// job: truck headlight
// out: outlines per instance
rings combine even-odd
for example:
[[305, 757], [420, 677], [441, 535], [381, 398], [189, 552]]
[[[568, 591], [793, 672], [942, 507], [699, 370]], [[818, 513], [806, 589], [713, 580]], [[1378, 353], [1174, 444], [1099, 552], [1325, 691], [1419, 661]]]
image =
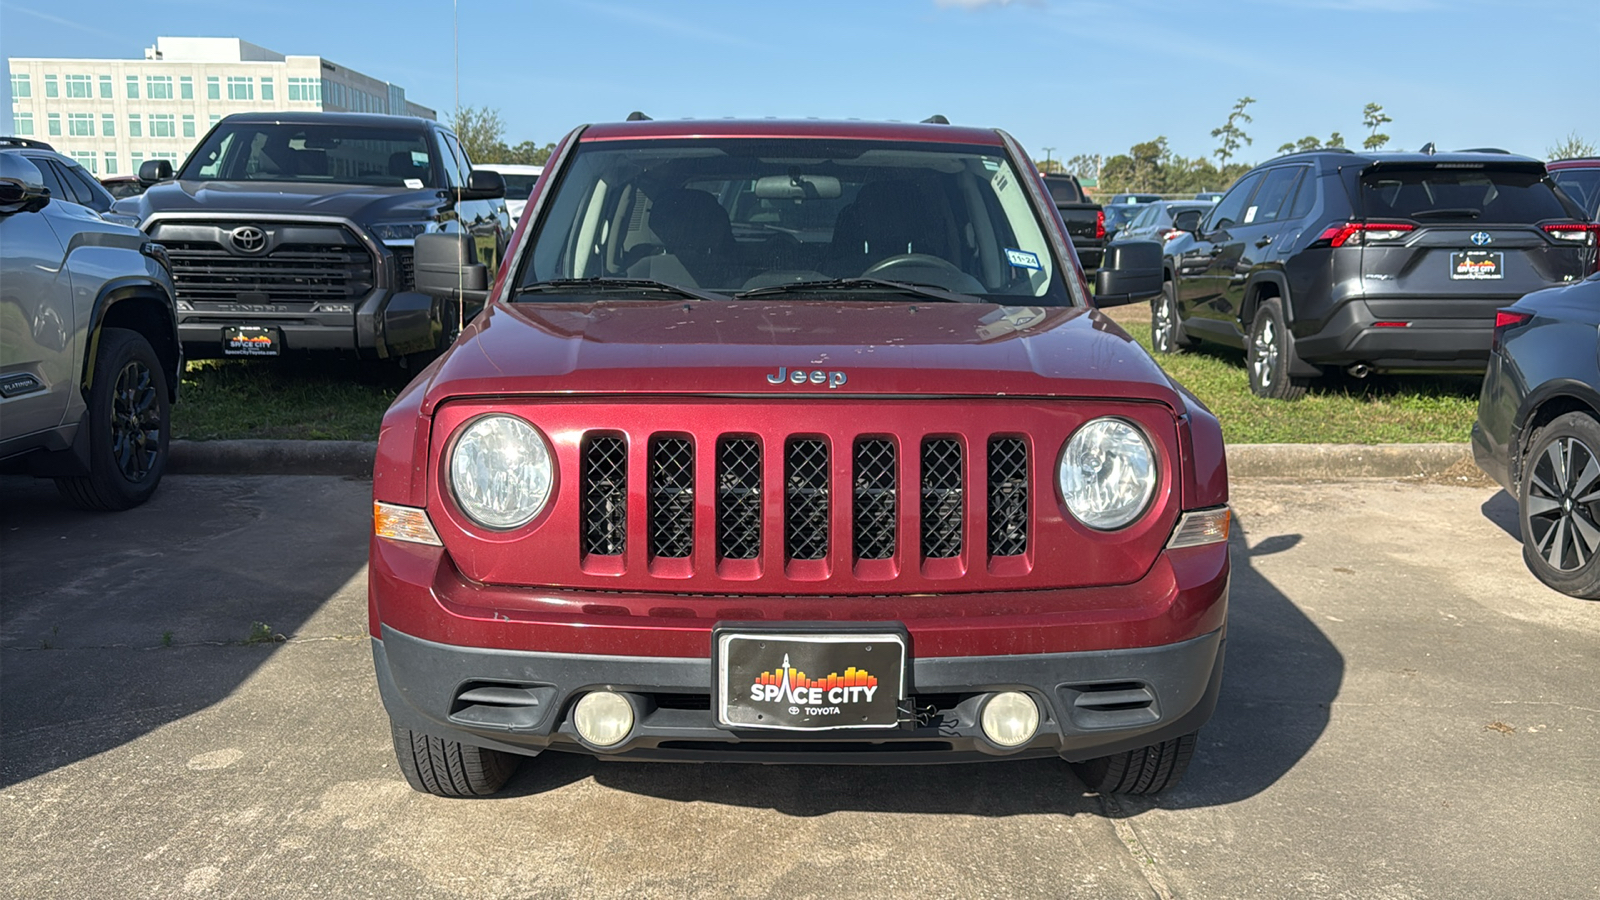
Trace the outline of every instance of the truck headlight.
[[526, 524], [539, 514], [549, 498], [554, 480], [553, 456], [545, 440], [533, 426], [518, 417], [492, 413], [476, 419], [461, 432], [454, 445], [449, 463], [449, 486], [456, 503], [473, 521], [487, 528], [501, 530], [516, 528]]
[[1142, 432], [1129, 422], [1115, 418], [1098, 418], [1080, 427], [1069, 440], [1060, 460], [1058, 478], [1062, 495], [1071, 513], [1083, 524], [1099, 530], [1114, 530], [1130, 524], [1145, 510], [1155, 489], [1157, 473], [1153, 451]]
[[372, 233], [381, 241], [387, 242], [394, 241], [412, 241], [418, 236], [432, 230], [434, 223], [430, 222], [381, 222], [370, 225]]

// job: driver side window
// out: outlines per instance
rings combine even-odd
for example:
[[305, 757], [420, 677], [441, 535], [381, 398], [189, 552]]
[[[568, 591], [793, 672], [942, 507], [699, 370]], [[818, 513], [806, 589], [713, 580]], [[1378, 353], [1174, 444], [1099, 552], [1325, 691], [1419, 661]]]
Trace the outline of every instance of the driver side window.
[[1246, 206], [1262, 177], [1261, 173], [1257, 172], [1246, 176], [1236, 183], [1221, 200], [1202, 224], [1202, 233], [1210, 233], [1240, 222]]

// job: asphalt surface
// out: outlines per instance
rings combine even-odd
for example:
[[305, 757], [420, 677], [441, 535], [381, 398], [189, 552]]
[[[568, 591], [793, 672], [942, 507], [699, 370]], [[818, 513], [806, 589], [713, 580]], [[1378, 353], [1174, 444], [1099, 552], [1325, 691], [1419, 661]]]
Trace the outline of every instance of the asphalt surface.
[[1097, 798], [1054, 760], [910, 768], [819, 768], [605, 763], [552, 753], [525, 764], [500, 798], [450, 802], [411, 792], [396, 770], [365, 639], [365, 563], [369, 484], [335, 477], [169, 477], [148, 507], [115, 516], [68, 511], [47, 482], [0, 478], [0, 897], [860, 897], [924, 896], [1437, 898], [1594, 895], [1600, 831], [1600, 607], [1542, 589], [1521, 564], [1510, 499], [1488, 488], [1376, 481], [1317, 484], [1236, 480], [1235, 576], [1225, 690], [1184, 783], [1156, 800]]

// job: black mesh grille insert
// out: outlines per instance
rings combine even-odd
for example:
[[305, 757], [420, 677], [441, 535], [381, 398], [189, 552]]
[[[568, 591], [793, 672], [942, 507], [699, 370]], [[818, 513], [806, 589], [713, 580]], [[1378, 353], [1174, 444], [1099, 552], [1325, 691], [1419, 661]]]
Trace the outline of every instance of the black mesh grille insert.
[[950, 558], [959, 556], [962, 550], [963, 514], [963, 456], [960, 442], [952, 438], [929, 438], [922, 445], [921, 516], [921, 538], [923, 557], [928, 558]]
[[760, 445], [755, 439], [746, 437], [727, 437], [719, 442], [717, 453], [717, 537], [719, 557], [726, 559], [755, 559], [760, 555], [762, 510], [761, 499], [762, 462]]
[[592, 435], [585, 437], [581, 447], [581, 495], [583, 523], [583, 551], [588, 554], [609, 556], [622, 555], [626, 547], [627, 491], [627, 457], [626, 442], [618, 435]]
[[649, 472], [649, 521], [651, 554], [656, 557], [685, 558], [691, 555], [693, 547], [694, 483], [694, 456], [692, 444], [688, 439], [676, 437], [657, 437], [651, 442]]
[[825, 558], [828, 551], [829, 513], [829, 455], [826, 443], [818, 439], [793, 439], [787, 445], [785, 457], [785, 511], [786, 549], [788, 557], [795, 560], [813, 560]]
[[896, 456], [894, 443], [888, 439], [872, 438], [857, 440], [854, 451], [853, 488], [853, 529], [854, 551], [857, 559], [888, 559], [894, 555], [896, 530]]
[[997, 437], [990, 440], [988, 447], [988, 536], [989, 554], [996, 557], [1021, 555], [1027, 551], [1029, 498], [1027, 445], [1023, 439], [1014, 437]]

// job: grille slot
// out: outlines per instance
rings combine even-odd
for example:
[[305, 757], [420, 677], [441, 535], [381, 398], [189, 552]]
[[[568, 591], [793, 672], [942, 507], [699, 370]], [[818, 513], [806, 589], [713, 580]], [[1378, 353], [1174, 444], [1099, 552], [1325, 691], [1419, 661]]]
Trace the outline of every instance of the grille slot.
[[170, 259], [178, 299], [193, 302], [298, 302], [349, 301], [365, 295], [373, 289], [374, 266], [371, 255], [363, 247], [332, 244], [281, 244], [262, 256], [239, 256], [214, 243], [203, 241], [163, 241]]
[[1029, 485], [1028, 474], [1028, 452], [1026, 442], [1019, 437], [997, 437], [990, 440], [988, 450], [988, 546], [990, 557], [1018, 556], [1026, 552], [1028, 544]]
[[962, 446], [955, 438], [928, 438], [922, 446], [921, 513], [921, 540], [923, 556], [930, 559], [958, 557], [962, 551], [964, 487]]
[[794, 560], [820, 560], [827, 556], [830, 514], [829, 505], [829, 454], [827, 445], [823, 440], [812, 438], [790, 439], [785, 452], [785, 537], [788, 558]]
[[627, 447], [622, 437], [614, 435], [587, 435], [581, 446], [581, 487], [583, 526], [583, 551], [587, 554], [605, 556], [621, 556], [626, 548], [627, 489]]
[[685, 558], [691, 555], [693, 547], [694, 483], [694, 452], [690, 440], [679, 437], [657, 437], [651, 441], [649, 471], [649, 525], [651, 555], [660, 558]]
[[397, 268], [398, 290], [405, 291], [412, 291], [415, 286], [415, 271], [414, 248], [405, 246], [398, 246], [389, 248], [394, 255]]
[[881, 438], [858, 439], [854, 449], [853, 488], [853, 535], [854, 551], [857, 559], [891, 559], [895, 552], [897, 499], [896, 462], [895, 444], [890, 440]]
[[724, 559], [745, 560], [758, 558], [761, 548], [761, 524], [762, 514], [761, 491], [762, 465], [760, 444], [752, 437], [725, 437], [719, 443], [717, 453], [717, 529], [718, 555]]

